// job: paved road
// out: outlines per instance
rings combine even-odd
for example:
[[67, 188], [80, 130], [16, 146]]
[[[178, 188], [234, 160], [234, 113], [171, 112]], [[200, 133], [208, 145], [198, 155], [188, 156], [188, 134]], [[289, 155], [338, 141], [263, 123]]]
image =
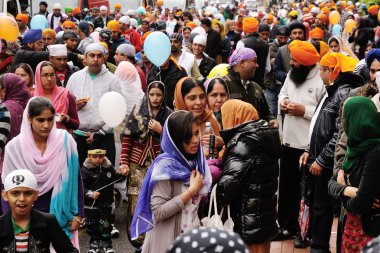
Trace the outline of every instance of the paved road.
[[[120, 233], [120, 237], [118, 238], [113, 239], [113, 247], [116, 253], [133, 253], [135, 252], [133, 247], [130, 243], [127, 237], [127, 232], [126, 224], [125, 219], [126, 221], [126, 215], [127, 203], [123, 202], [121, 202], [118, 198], [116, 201], [116, 207], [115, 211], [116, 217], [115, 226], [119, 229]], [[86, 232], [83, 228], [79, 233], [80, 248], [81, 252], [82, 253], [86, 253], [89, 248], [89, 237]]]

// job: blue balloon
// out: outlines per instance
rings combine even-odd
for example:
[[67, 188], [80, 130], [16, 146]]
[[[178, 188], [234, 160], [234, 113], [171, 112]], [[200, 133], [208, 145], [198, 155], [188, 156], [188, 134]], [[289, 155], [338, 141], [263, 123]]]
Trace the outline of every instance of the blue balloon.
[[341, 25], [337, 24], [333, 26], [332, 30], [332, 34], [333, 36], [340, 35], [341, 33], [342, 28]]
[[43, 30], [48, 28], [48, 22], [45, 16], [41, 15], [36, 15], [32, 17], [30, 24], [30, 28], [33, 29], [39, 29]]
[[144, 43], [144, 51], [147, 57], [155, 66], [159, 67], [168, 60], [169, 57], [171, 53], [171, 44], [169, 39], [167, 35], [161, 32], [154, 32], [150, 34], [149, 34], [145, 40]]

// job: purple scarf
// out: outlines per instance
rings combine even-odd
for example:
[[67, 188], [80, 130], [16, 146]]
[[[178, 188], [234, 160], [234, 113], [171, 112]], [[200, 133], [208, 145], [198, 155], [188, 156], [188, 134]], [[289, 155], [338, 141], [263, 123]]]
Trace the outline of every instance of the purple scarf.
[[10, 113], [11, 119], [11, 127], [8, 142], [20, 133], [20, 129], [22, 121], [23, 112], [26, 106], [29, 99], [29, 95], [27, 86], [23, 80], [17, 75], [12, 73], [6, 73], [3, 82], [5, 92], [5, 96], [3, 102], [3, 103], [8, 109]]
[[[164, 153], [160, 154], [154, 161], [148, 170], [142, 185], [135, 210], [130, 230], [132, 240], [135, 240], [139, 235], [152, 229], [153, 225], [152, 212], [150, 206], [151, 195], [155, 184], [161, 180], [174, 180], [188, 183], [191, 175], [192, 167], [175, 145], [171, 138], [170, 134], [168, 131], [168, 117], [164, 126], [161, 143], [161, 147]], [[203, 187], [200, 191], [200, 194], [205, 195], [208, 193], [211, 187], [211, 175], [204, 156], [200, 142], [197, 154], [196, 161], [198, 171], [204, 176], [205, 183]]]

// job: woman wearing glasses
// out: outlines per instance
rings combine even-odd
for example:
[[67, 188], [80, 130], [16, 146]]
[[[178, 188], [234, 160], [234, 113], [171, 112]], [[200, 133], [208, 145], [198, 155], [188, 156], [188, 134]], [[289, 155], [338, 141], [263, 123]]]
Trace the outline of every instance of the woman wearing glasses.
[[66, 88], [56, 86], [56, 76], [53, 64], [47, 61], [42, 61], [44, 62], [39, 63], [36, 69], [35, 78], [35, 88], [34, 97], [44, 97], [50, 100], [54, 107], [56, 112], [56, 116], [57, 128], [66, 129], [70, 132], [78, 128], [79, 126], [79, 120], [76, 107], [75, 98]]

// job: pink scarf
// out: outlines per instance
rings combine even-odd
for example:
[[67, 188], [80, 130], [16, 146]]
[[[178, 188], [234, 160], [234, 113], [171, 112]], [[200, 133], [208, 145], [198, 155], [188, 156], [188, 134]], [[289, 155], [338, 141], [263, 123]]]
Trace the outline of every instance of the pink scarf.
[[[51, 100], [52, 103], [55, 108], [57, 114], [67, 114], [69, 106], [68, 93], [69, 92], [66, 88], [57, 86], [56, 84], [55, 77], [54, 80], [55, 86], [54, 84]], [[45, 95], [41, 82], [41, 65], [46, 61], [41, 61], [37, 66], [35, 76], [35, 87], [34, 96], [37, 97], [45, 97]]]

